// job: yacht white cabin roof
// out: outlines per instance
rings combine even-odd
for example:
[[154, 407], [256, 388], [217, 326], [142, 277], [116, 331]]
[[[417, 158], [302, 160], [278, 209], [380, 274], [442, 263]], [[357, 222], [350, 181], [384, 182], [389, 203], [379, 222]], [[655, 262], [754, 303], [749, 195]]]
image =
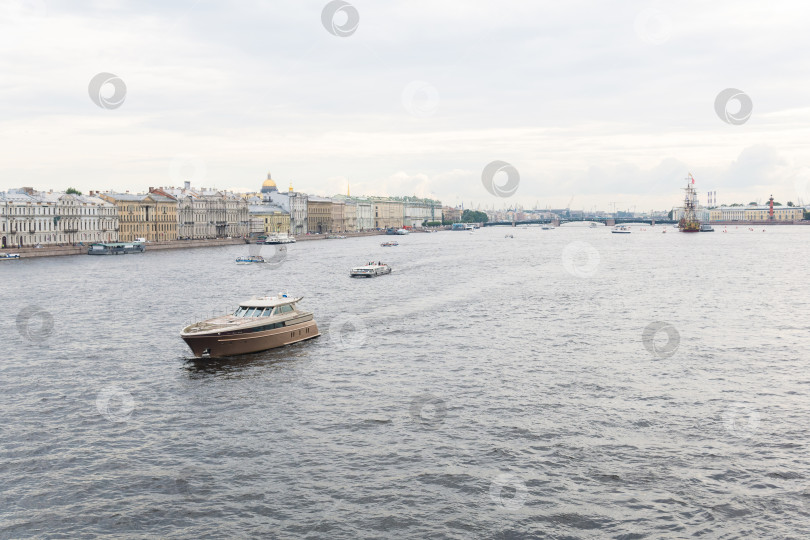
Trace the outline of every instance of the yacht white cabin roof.
[[245, 308], [270, 308], [284, 305], [297, 303], [303, 299], [303, 297], [295, 297], [289, 296], [283, 293], [280, 293], [276, 296], [255, 296], [248, 300], [243, 301], [239, 303], [239, 306]]

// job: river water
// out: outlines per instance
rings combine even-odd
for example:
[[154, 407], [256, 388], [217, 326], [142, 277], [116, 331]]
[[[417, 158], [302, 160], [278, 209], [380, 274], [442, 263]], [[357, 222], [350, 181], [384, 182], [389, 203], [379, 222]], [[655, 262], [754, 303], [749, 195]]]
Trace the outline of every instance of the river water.
[[[248, 254], [247, 246], [147, 252], [142, 255], [30, 259], [0, 263], [3, 351], [0, 367], [0, 537], [87, 538], [102, 534], [119, 537], [420, 538], [630, 538], [743, 537], [802, 538], [810, 537], [810, 374], [808, 370], [810, 227], [739, 228], [689, 235], [661, 227], [637, 226], [630, 235], [611, 234], [607, 228], [499, 229], [399, 236], [400, 247], [382, 248], [383, 236], [297, 243], [284, 252], [262, 249], [274, 264], [238, 267], [233, 259]], [[222, 310], [251, 295], [282, 291], [304, 295], [302, 307], [313, 310], [323, 336], [285, 348], [218, 361], [193, 361], [178, 334], [186, 321]], [[393, 275], [351, 281], [347, 268], [372, 260], [390, 262]]]

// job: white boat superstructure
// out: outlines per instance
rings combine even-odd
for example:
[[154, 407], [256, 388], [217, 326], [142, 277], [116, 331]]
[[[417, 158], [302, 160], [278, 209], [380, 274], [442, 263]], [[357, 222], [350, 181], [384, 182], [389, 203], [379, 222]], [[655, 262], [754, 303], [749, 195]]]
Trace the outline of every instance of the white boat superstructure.
[[350, 277], [375, 277], [381, 275], [389, 274], [393, 271], [388, 264], [380, 262], [370, 262], [365, 265], [352, 268], [350, 271]]
[[263, 243], [266, 244], [281, 244], [296, 243], [296, 239], [286, 233], [274, 233], [267, 236]]
[[0, 260], [20, 259], [20, 255], [15, 253], [0, 253]]

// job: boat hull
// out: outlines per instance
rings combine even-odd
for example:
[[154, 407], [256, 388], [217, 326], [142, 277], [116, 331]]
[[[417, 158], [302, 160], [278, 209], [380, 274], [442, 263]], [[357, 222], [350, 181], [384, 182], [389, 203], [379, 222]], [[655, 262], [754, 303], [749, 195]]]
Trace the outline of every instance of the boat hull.
[[311, 319], [302, 323], [275, 329], [257, 332], [231, 333], [225, 335], [209, 334], [196, 335], [188, 334], [181, 336], [196, 357], [207, 357], [216, 358], [253, 353], [280, 347], [320, 336], [316, 322]]

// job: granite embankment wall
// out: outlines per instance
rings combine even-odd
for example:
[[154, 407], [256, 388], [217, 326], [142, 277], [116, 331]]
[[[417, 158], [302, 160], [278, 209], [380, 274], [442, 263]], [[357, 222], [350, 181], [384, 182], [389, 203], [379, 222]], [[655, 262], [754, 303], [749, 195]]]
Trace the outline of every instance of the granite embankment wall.
[[[215, 247], [234, 244], [245, 244], [244, 240], [240, 238], [238, 239], [187, 240], [156, 242], [150, 242], [146, 244], [146, 251], [169, 249], [181, 249], [205, 247]], [[22, 258], [74, 255], [86, 255], [89, 245], [83, 246], [46, 246], [42, 248], [35, 248], [31, 247], [23, 248], [13, 248], [4, 250], [10, 253], [19, 253]]]
[[[209, 247], [218, 247], [226, 245], [245, 245], [245, 240], [241, 238], [231, 239], [189, 240], [183, 240], [159, 242], [150, 242], [146, 244], [146, 251], [170, 249], [183, 249]], [[76, 255], [86, 255], [89, 245], [83, 246], [46, 246], [42, 248], [25, 247], [21, 248], [8, 248], [2, 251], [10, 253], [19, 253], [22, 258]], [[385, 231], [367, 231], [365, 232], [353, 232], [341, 233], [342, 236], [353, 237], [385, 235]], [[316, 240], [325, 240], [327, 235], [303, 235], [295, 237], [297, 242]]]

